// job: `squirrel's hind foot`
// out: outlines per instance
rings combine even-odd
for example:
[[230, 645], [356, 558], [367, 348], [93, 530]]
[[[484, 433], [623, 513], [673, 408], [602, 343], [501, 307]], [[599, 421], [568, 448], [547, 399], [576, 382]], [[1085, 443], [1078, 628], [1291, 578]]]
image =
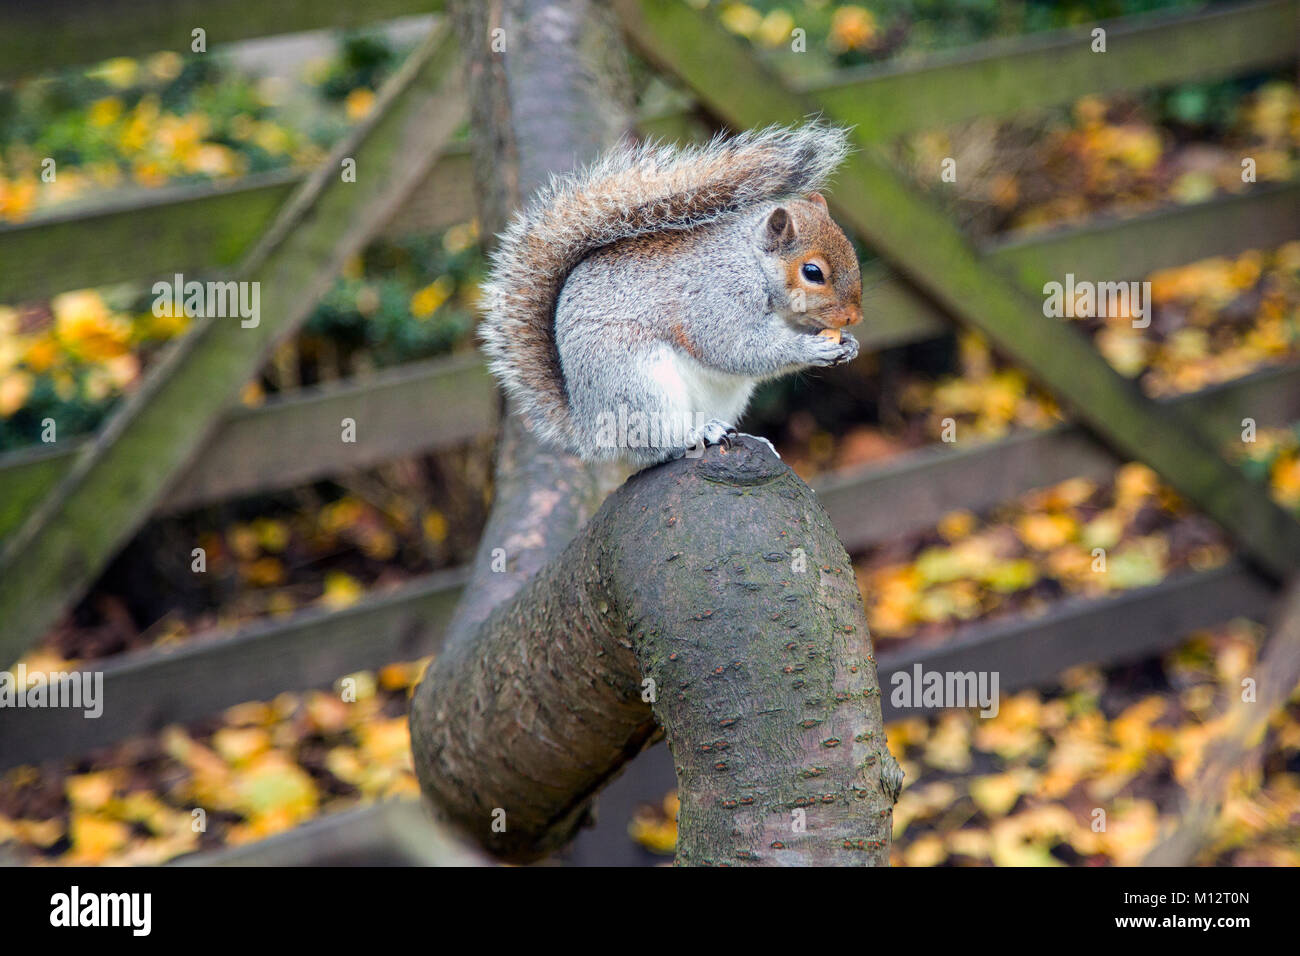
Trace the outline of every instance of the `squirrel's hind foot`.
[[731, 424], [719, 419], [712, 419], [693, 431], [690, 443], [675, 457], [699, 458], [705, 448], [711, 445], [721, 445], [729, 449], [736, 438], [747, 437], [766, 445], [777, 459], [781, 457], [769, 440], [763, 437], [740, 432]]
[[676, 457], [699, 458], [706, 447], [720, 445], [730, 447], [732, 439], [740, 434], [734, 426], [720, 419], [712, 419], [691, 431], [686, 446]]

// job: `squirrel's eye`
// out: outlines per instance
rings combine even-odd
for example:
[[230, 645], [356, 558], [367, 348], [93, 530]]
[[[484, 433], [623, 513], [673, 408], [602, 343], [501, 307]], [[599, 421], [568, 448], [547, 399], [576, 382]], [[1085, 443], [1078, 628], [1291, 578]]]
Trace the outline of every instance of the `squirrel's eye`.
[[810, 262], [803, 265], [801, 271], [804, 278], [812, 283], [822, 284], [825, 280], [822, 270], [815, 264]]

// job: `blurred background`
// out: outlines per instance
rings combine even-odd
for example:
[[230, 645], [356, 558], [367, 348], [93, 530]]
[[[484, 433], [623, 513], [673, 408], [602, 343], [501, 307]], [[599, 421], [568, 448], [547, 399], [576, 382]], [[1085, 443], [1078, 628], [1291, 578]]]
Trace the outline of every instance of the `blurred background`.
[[[191, 853], [210, 860], [423, 862], [406, 723], [407, 696], [429, 658], [405, 622], [444, 615], [491, 506], [495, 397], [475, 353], [476, 292], [485, 269], [462, 128], [444, 150], [421, 192], [338, 275], [302, 325], [278, 343], [203, 458], [75, 604], [21, 658], [29, 672], [102, 667], [136, 709], [92, 723], [32, 712], [0, 712], [0, 859], [19, 864], [159, 864]], [[895, 814], [895, 865], [1133, 865], [1173, 826], [1244, 675], [1252, 674], [1272, 597], [1241, 565], [1228, 535], [1145, 467], [1083, 447], [1055, 401], [983, 339], [902, 293], [890, 264], [864, 245], [864, 356], [847, 368], [817, 371], [764, 387], [742, 427], [771, 438], [787, 463], [821, 492], [854, 558], [884, 680], [886, 672], [973, 641], [1030, 662], [991, 720], [971, 711], [891, 712], [888, 739], [907, 776]], [[1215, 395], [1233, 438], [1246, 395], [1266, 410], [1253, 436], [1221, 447], [1287, 510], [1300, 509], [1300, 381], [1292, 371], [1300, 325], [1300, 220], [1296, 219], [1300, 108], [1291, 31], [1288, 58], [1254, 42], [1297, 15], [1295, 3], [1076, 2], [701, 0], [682, 6], [739, 40], [794, 88], [833, 91], [973, 57], [1005, 56], [1108, 17], [1138, 25], [1246, 11], [1211, 27], [1235, 65], [1204, 80], [1188, 65], [1126, 90], [1098, 60], [1098, 94], [1072, 95], [1053, 106], [933, 123], [913, 114], [883, 146], [891, 164], [981, 248], [1011, 259], [1067, 249], [1066, 266], [1121, 248], [1151, 287], [1151, 325], [1136, 329], [1129, 315], [1070, 320], [1113, 368], [1153, 399]], [[203, 54], [181, 39], [158, 51], [148, 23], [118, 25], [132, 53], [90, 63], [74, 38], [87, 24], [62, 13], [36, 33], [22, 12], [0, 12], [0, 46], [71, 50], [56, 70], [16, 65], [0, 76], [0, 536], [15, 532], [70, 461], [192, 325], [182, 308], [154, 315], [151, 273], [225, 268], [240, 258], [294, 188], [366, 119], [434, 21], [424, 14], [353, 26], [346, 28], [230, 38], [210, 27]], [[1228, 780], [1222, 809], [1193, 858], [1210, 865], [1300, 865], [1300, 698], [1290, 697]], [[632, 766], [563, 864], [668, 862], [675, 838], [672, 766], [662, 746]], [[644, 134], [694, 140], [720, 126], [687, 87], [634, 53], [635, 98]], [[377, 402], [353, 460], [302, 451], [346, 409]], [[220, 683], [207, 711], [147, 706], [162, 684]], [[379, 659], [358, 671], [325, 620], [384, 636]], [[413, 13], [431, 4], [385, 2], [380, 15]], [[269, 637], [278, 651], [250, 652], [249, 636]], [[194, 806], [208, 807], [205, 830], [192, 828]], [[310, 27], [334, 26], [328, 3]], [[188, 659], [193, 673], [157, 668]], [[864, 509], [876, 494], [889, 514]], [[1189, 53], [1170, 40], [1170, 62]], [[1088, 825], [1106, 807], [1105, 831]]]

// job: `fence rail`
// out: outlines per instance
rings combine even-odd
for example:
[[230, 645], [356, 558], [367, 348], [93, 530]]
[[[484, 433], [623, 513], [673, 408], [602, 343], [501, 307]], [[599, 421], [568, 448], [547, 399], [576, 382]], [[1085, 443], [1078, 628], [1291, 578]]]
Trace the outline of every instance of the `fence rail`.
[[[1154, 13], [1023, 38], [983, 43], [973, 49], [926, 57], [919, 62], [861, 68], [856, 74], [800, 87], [841, 121], [857, 125], [863, 139], [878, 143], [918, 129], [936, 128], [977, 117], [1003, 117], [1061, 104], [1089, 94], [1101, 95], [1233, 76], [1293, 62], [1296, 56], [1296, 22], [1298, 6], [1295, 0], [1271, 0], [1267, 2], [1229, 6], [1193, 13]], [[1105, 52], [1093, 52], [1092, 30], [1105, 29]], [[748, 96], [763, 97], [764, 90], [749, 90]]]
[[[340, 611], [307, 610], [288, 619], [207, 636], [197, 635], [178, 647], [143, 650], [102, 662], [105, 698], [113, 701], [113, 720], [84, 720], [77, 711], [52, 709], [11, 711], [0, 739], [0, 767], [85, 751], [119, 738], [206, 715], [231, 705], [289, 690], [326, 686], [342, 674], [435, 652], [467, 571], [440, 572]], [[1028, 490], [1080, 475], [1103, 478], [1120, 462], [1078, 428], [1065, 426], [954, 451], [936, 448], [901, 456], [897, 462], [835, 475], [816, 483], [818, 494], [845, 546], [853, 552], [927, 526], [952, 509], [982, 509]], [[972, 625], [972, 639], [980, 646], [1007, 648], [1005, 655], [984, 658], [984, 667], [1019, 673], [1017, 659], [1087, 661], [1095, 646], [1082, 638], [1062, 651], [1057, 635], [1106, 621], [1107, 649], [1129, 642], [1136, 648], [1160, 648], [1191, 627], [1208, 626], [1263, 605], [1255, 597], [1272, 592], [1234, 564], [1195, 578], [1199, 584], [1170, 583], [1132, 594], [1148, 594], [1167, 621], [1189, 592], [1203, 594], [1207, 603], [1186, 603], [1189, 618], [1175, 630], [1139, 634], [1111, 622], [1104, 601], [1093, 610], [1071, 604], [1038, 620]], [[1205, 414], [1226, 435], [1237, 416], [1249, 413], [1264, 427], [1300, 420], [1300, 365], [1267, 371], [1178, 401]], [[1047, 658], [1028, 646], [1039, 639], [1054, 642]], [[1106, 598], [1128, 609], [1138, 598]]]
[[[323, 386], [298, 389], [255, 408], [242, 408], [227, 416], [194, 462], [174, 481], [157, 506], [159, 512], [172, 512], [252, 493], [283, 488], [402, 457], [449, 447], [489, 432], [495, 425], [498, 404], [493, 380], [476, 354], [406, 365]], [[49, 488], [68, 472], [86, 441], [68, 441], [50, 449], [24, 450], [0, 456], [0, 538], [15, 527]], [[343, 418], [356, 421], [356, 442], [344, 443], [338, 439]]]
[[189, 51], [194, 28], [203, 28], [211, 46], [267, 36], [311, 30], [360, 27], [390, 18], [434, 12], [442, 7], [440, 0], [316, 0], [270, 3], [259, 0], [46, 0], [39, 2], [19, 2], [0, 5], [0, 82], [64, 67], [92, 64], [113, 56], [136, 56], [164, 50]]
[[[175, 273], [203, 274], [233, 268], [247, 255], [306, 176], [302, 171], [285, 170], [218, 185], [167, 187], [40, 215], [27, 222], [0, 226], [0, 259], [7, 267], [0, 275], [0, 302], [15, 302], [39, 298], [72, 289], [169, 277]], [[470, 160], [465, 148], [450, 148], [378, 235], [392, 239], [441, 229], [473, 218]]]
[[[953, 446], [940, 445], [901, 455], [884, 463], [851, 468], [816, 483], [818, 494], [846, 548], [853, 551], [932, 526], [948, 512], [961, 509], [979, 512], [1023, 493], [1075, 477], [1105, 479], [1123, 460], [1077, 425], [1064, 425], [1049, 429], [1017, 433], [999, 440]], [[1257, 372], [1240, 380], [1167, 402], [1203, 419], [1208, 430], [1225, 446], [1235, 440], [1239, 446], [1242, 418], [1253, 418], [1259, 427], [1281, 427], [1300, 420], [1300, 364]]]
[[185, 867], [194, 866], [284, 867], [291, 866], [484, 866], [488, 861], [465, 850], [444, 829], [433, 824], [420, 801], [404, 798], [393, 798], [317, 817], [295, 828], [257, 842], [193, 854], [175, 859], [170, 865]]
[[[189, 640], [178, 648], [143, 650], [103, 663], [103, 700], [111, 702], [112, 720], [85, 718], [81, 711], [67, 708], [15, 709], [6, 718], [6, 733], [0, 737], [0, 768], [72, 757], [129, 737], [200, 718], [245, 701], [267, 699], [283, 692], [330, 687], [342, 675], [436, 653], [466, 577], [458, 571], [437, 573], [339, 612], [304, 611], [287, 620]], [[890, 676], [918, 664], [930, 671], [997, 671], [1003, 693], [1040, 685], [1075, 665], [1123, 663], [1176, 647], [1190, 630], [1211, 627], [1240, 616], [1264, 622], [1275, 599], [1275, 590], [1236, 559], [1219, 568], [1177, 575], [1159, 584], [1099, 598], [1064, 600], [1043, 614], [977, 622], [962, 627], [946, 640], [879, 649], [880, 686], [887, 689]], [[886, 703], [886, 718], [905, 716]]]

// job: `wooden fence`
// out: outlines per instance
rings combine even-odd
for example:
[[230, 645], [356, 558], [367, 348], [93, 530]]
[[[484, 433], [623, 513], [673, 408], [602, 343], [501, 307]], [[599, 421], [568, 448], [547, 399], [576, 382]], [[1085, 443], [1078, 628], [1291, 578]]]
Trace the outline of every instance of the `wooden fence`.
[[[736, 127], [795, 120], [815, 111], [855, 126], [859, 149], [836, 182], [836, 211], [883, 260], [863, 270], [869, 292], [864, 347], [877, 349], [946, 334], [954, 320], [981, 331], [1063, 401], [1080, 423], [979, 444], [934, 447], [823, 479], [817, 491], [850, 551], [923, 528], [953, 508], [984, 509], [1031, 489], [1079, 475], [1105, 477], [1122, 459], [1144, 460], [1235, 537], [1241, 556], [1214, 570], [1182, 574], [1151, 587], [1094, 600], [1061, 602], [1039, 617], [974, 622], [943, 645], [881, 653], [881, 681], [920, 660], [929, 668], [999, 670], [1004, 691], [1049, 682], [1068, 666], [1139, 658], [1174, 645], [1186, 631], [1243, 615], [1261, 619], [1274, 599], [1276, 580], [1300, 567], [1300, 527], [1222, 455], [1248, 416], [1264, 427], [1300, 421], [1300, 366], [1277, 367], [1174, 401], [1152, 402], [1114, 372], [1073, 328], [1044, 318], [1030, 296], [1048, 278], [1136, 279], [1156, 269], [1300, 237], [1300, 183], [1256, 187], [1241, 195], [977, 248], [882, 158], [878, 148], [903, 133], [983, 115], [1008, 116], [1100, 93], [1227, 77], [1295, 62], [1298, 2], [1271, 0], [1191, 14], [1149, 16], [1106, 24], [1109, 53], [1091, 53], [1089, 28], [993, 44], [912, 63], [847, 72], [818, 84], [793, 87], [769, 73], [751, 50], [698, 11], [675, 0], [618, 0], [630, 44], [690, 88], [707, 114]], [[374, 114], [311, 173], [272, 173], [232, 185], [170, 188], [0, 227], [0, 301], [19, 301], [88, 285], [215, 271], [263, 282], [263, 328], [201, 323], [98, 435], [0, 457], [0, 655], [15, 660], [85, 588], [149, 515], [279, 488], [453, 444], [495, 427], [494, 386], [474, 356], [420, 363], [275, 398], [258, 409], [235, 409], [234, 395], [258, 368], [271, 344], [301, 323], [344, 259], [375, 237], [437, 229], [472, 216], [468, 155], [450, 141], [463, 118], [455, 46], [439, 25], [379, 96]], [[0, 723], [0, 767], [63, 757], [279, 692], [327, 686], [342, 674], [435, 652], [465, 576], [448, 570], [338, 611], [317, 610], [99, 662], [112, 715], [92, 722], [64, 710], [9, 710]], [[153, 0], [156, 17], [139, 17], [146, 0], [61, 0], [68, 15], [42, 49], [19, 38], [51, 29], [20, 8], [0, 9], [0, 78], [120, 54], [186, 47], [192, 26], [204, 25], [210, 43], [429, 11], [427, 1], [251, 5], [247, 0]], [[382, 806], [313, 825], [362, 857], [393, 837], [392, 808]], [[697, 129], [691, 115], [644, 117], [643, 131], [676, 138]], [[238, 859], [305, 860], [302, 838], [287, 837]], [[344, 156], [357, 160], [358, 183], [343, 184], [336, 173]], [[357, 419], [358, 443], [337, 441], [342, 417]]]

